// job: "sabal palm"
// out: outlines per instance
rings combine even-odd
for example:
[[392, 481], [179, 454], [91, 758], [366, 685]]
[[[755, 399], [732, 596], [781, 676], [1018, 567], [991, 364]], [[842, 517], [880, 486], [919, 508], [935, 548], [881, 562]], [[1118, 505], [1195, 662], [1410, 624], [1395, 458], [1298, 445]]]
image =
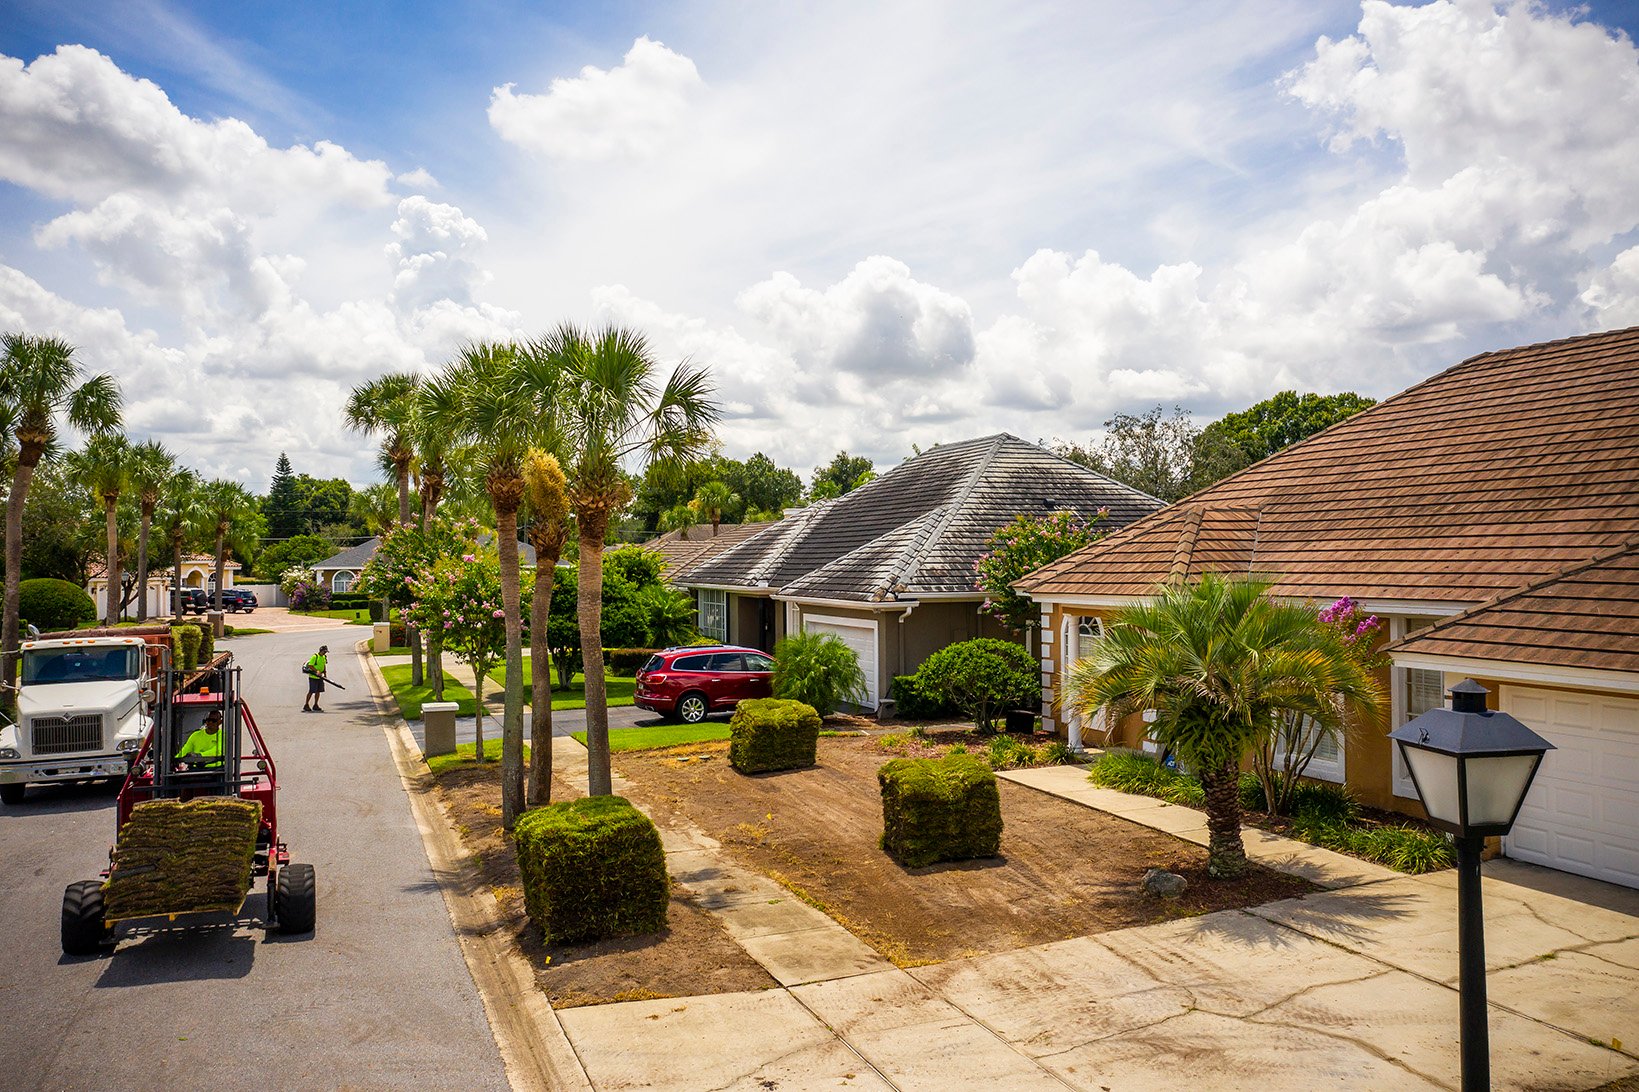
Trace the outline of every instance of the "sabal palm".
[[22, 541], [22, 514], [35, 469], [55, 444], [59, 419], [82, 433], [97, 435], [117, 430], [121, 419], [120, 394], [113, 378], [103, 373], [84, 380], [72, 346], [60, 339], [13, 332], [0, 336], [0, 420], [7, 424], [16, 444], [16, 461], [7, 502], [3, 614], [0, 618], [0, 662], [3, 666], [7, 705], [11, 704], [15, 693], [18, 646], [18, 618]]
[[661, 384], [658, 365], [643, 335], [614, 326], [589, 333], [566, 323], [530, 347], [526, 356], [549, 365], [558, 383], [552, 406], [559, 432], [571, 510], [575, 516], [579, 545], [577, 604], [583, 647], [590, 795], [608, 795], [612, 790], [608, 732], [607, 696], [601, 638], [603, 549], [610, 521], [632, 498], [632, 487], [623, 467], [631, 460], [646, 465], [661, 461], [683, 466], [707, 453], [718, 412], [708, 374], [684, 362]]
[[1137, 710], [1155, 710], [1153, 737], [1198, 776], [1205, 791], [1209, 836], [1209, 871], [1216, 876], [1240, 875], [1247, 867], [1240, 829], [1239, 772], [1244, 755], [1274, 726], [1277, 713], [1310, 716], [1321, 726], [1336, 727], [1347, 714], [1376, 713], [1382, 701], [1381, 686], [1309, 607], [1270, 599], [1268, 581], [1207, 574], [1194, 583], [1166, 586], [1153, 601], [1126, 608], [1113, 617], [1104, 635], [1071, 671], [1068, 686], [1071, 707], [1089, 720], [1103, 706], [1112, 719]]
[[163, 489], [176, 470], [175, 458], [159, 441], [150, 440], [136, 445], [131, 449], [130, 468], [131, 487], [138, 499], [140, 521], [137, 552], [138, 621], [146, 621], [148, 612], [147, 585], [149, 571], [149, 540], [154, 513]]
[[[119, 497], [130, 488], [133, 448], [123, 436], [115, 434], [90, 437], [83, 449], [69, 453], [65, 459], [66, 467], [72, 479], [103, 502], [105, 517], [105, 568], [106, 586], [104, 620], [106, 625], [115, 626], [120, 619], [123, 594], [122, 572], [117, 524]], [[138, 594], [142, 598], [142, 590], [139, 583]]]
[[556, 455], [535, 447], [528, 452], [524, 466], [525, 504], [529, 519], [528, 536], [536, 555], [531, 622], [531, 739], [536, 742], [531, 751], [529, 800], [535, 807], [550, 803], [552, 767], [552, 717], [549, 630], [555, 571], [570, 530], [567, 481]]
[[[412, 373], [396, 372], [383, 375], [352, 389], [344, 411], [344, 418], [349, 427], [380, 438], [380, 453], [383, 464], [391, 468], [398, 491], [398, 523], [411, 524], [410, 480], [414, 459], [413, 430], [420, 377]], [[420, 636], [407, 624], [406, 639], [411, 655], [411, 684], [419, 687], [424, 682]]]
[[181, 619], [182, 613], [182, 569], [189, 537], [195, 534], [203, 518], [199, 479], [192, 470], [182, 469], [171, 475], [162, 488], [155, 511], [155, 522], [159, 532], [171, 547], [174, 568], [171, 606], [173, 617]]
[[216, 589], [213, 606], [218, 610], [222, 610], [222, 592], [224, 587], [226, 551], [230, 536], [238, 536], [250, 531], [249, 522], [258, 514], [255, 498], [239, 483], [224, 479], [212, 479], [199, 489], [200, 517], [214, 539], [213, 569]]
[[730, 510], [740, 499], [724, 482], [715, 480], [702, 484], [696, 491], [694, 502], [701, 514], [711, 523], [713, 536], [717, 534], [725, 511]]

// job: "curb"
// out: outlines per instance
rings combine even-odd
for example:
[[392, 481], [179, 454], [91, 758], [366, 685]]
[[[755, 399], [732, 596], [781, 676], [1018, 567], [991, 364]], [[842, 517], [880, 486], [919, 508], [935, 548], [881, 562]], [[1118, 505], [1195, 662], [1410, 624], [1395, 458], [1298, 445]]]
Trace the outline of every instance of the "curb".
[[592, 1090], [592, 1085], [549, 1002], [535, 985], [534, 970], [500, 931], [500, 911], [492, 894], [484, 889], [467, 895], [457, 888], [457, 880], [467, 865], [467, 855], [434, 791], [410, 730], [391, 704], [390, 692], [364, 639], [354, 646], [375, 702], [431, 867], [443, 896], [451, 923], [486, 1014], [512, 1088], [522, 1091]]

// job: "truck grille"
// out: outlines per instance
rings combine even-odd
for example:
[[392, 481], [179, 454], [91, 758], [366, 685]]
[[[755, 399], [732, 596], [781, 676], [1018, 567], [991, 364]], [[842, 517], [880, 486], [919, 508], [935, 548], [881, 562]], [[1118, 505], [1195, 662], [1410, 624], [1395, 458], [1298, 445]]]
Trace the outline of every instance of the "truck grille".
[[84, 714], [67, 717], [37, 717], [31, 719], [33, 753], [38, 756], [102, 750], [102, 716], [98, 714]]

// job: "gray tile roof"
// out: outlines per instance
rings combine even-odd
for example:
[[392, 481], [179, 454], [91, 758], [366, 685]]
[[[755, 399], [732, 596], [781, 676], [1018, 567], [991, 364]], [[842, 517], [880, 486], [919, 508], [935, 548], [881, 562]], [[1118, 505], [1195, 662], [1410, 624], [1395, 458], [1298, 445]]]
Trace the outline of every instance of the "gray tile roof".
[[[369, 561], [379, 549], [381, 542], [380, 536], [375, 536], [357, 545], [347, 548], [328, 558], [313, 565], [315, 570], [358, 570]], [[535, 565], [535, 554], [532, 546], [525, 542], [520, 542], [520, 564], [531, 566]], [[480, 545], [488, 545], [493, 536], [487, 533], [479, 535]]]
[[929, 449], [839, 499], [804, 509], [738, 546], [688, 568], [675, 578], [679, 584], [774, 588], [784, 595], [869, 602], [916, 598], [919, 594], [974, 592], [973, 566], [993, 532], [1022, 513], [1045, 513], [1068, 508], [1089, 517], [1102, 507], [1110, 508], [1108, 526], [1121, 527], [1161, 507], [1161, 502], [1006, 433]]

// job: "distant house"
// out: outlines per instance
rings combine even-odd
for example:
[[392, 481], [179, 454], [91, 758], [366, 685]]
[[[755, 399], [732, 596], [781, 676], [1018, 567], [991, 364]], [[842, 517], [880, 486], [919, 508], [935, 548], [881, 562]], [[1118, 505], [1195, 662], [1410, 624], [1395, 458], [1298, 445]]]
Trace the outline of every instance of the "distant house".
[[[382, 541], [380, 536], [374, 536], [354, 546], [345, 549], [313, 565], [316, 580], [328, 587], [333, 595], [347, 594], [359, 576], [364, 566], [379, 550]], [[532, 546], [520, 541], [520, 565], [532, 568], [535, 563], [535, 554]], [[487, 545], [493, 536], [479, 535], [479, 543]]]
[[[174, 565], [151, 559], [147, 593], [149, 616], [169, 615], [174, 605], [173, 600]], [[193, 554], [185, 557], [182, 563], [182, 583], [185, 588], [201, 588], [211, 592], [215, 589], [215, 555]], [[91, 563], [87, 591], [96, 605], [99, 618], [106, 615], [107, 568], [100, 558]], [[236, 575], [242, 566], [229, 556], [224, 564], [224, 590], [234, 587]], [[135, 564], [128, 562], [122, 573], [122, 581], [134, 580]], [[135, 597], [125, 610], [132, 615], [136, 613]]]
[[842, 497], [799, 509], [734, 545], [678, 569], [669, 579], [696, 594], [700, 630], [708, 636], [769, 651], [788, 633], [831, 633], [853, 648], [867, 681], [866, 708], [875, 708], [886, 696], [892, 677], [913, 671], [932, 653], [952, 643], [982, 635], [1022, 640], [978, 609], [985, 597], [975, 586], [974, 566], [995, 531], [1019, 515], [1071, 510], [1091, 519], [1101, 508], [1109, 508], [1109, 526], [1121, 527], [1161, 507], [1161, 502], [1013, 436], [1002, 434], [930, 448]]
[[[1356, 725], [1340, 747], [1324, 742], [1308, 775], [1345, 784], [1367, 805], [1420, 815], [1414, 784], [1384, 733], [1446, 700], [1449, 687], [1470, 676], [1489, 688], [1492, 706], [1511, 712], [1554, 743], [1504, 849], [1510, 856], [1639, 887], [1639, 327], [1479, 355], [1026, 577], [1016, 586], [1041, 605], [1046, 716], [1074, 742], [1090, 731], [1103, 739], [1103, 713], [1086, 725], [1060, 702], [1064, 678], [1115, 609], [1151, 597], [1157, 584], [1210, 571], [1268, 575], [1275, 594], [1319, 606], [1348, 595], [1386, 623], [1390, 703], [1386, 723]], [[1140, 716], [1112, 726], [1115, 742], [1143, 747], [1148, 732]]]
[[642, 548], [658, 555], [661, 560], [663, 577], [669, 581], [677, 574], [743, 542], [771, 526], [775, 520], [742, 524], [720, 524], [715, 530], [708, 525], [685, 528], [665, 533], [641, 544]]

